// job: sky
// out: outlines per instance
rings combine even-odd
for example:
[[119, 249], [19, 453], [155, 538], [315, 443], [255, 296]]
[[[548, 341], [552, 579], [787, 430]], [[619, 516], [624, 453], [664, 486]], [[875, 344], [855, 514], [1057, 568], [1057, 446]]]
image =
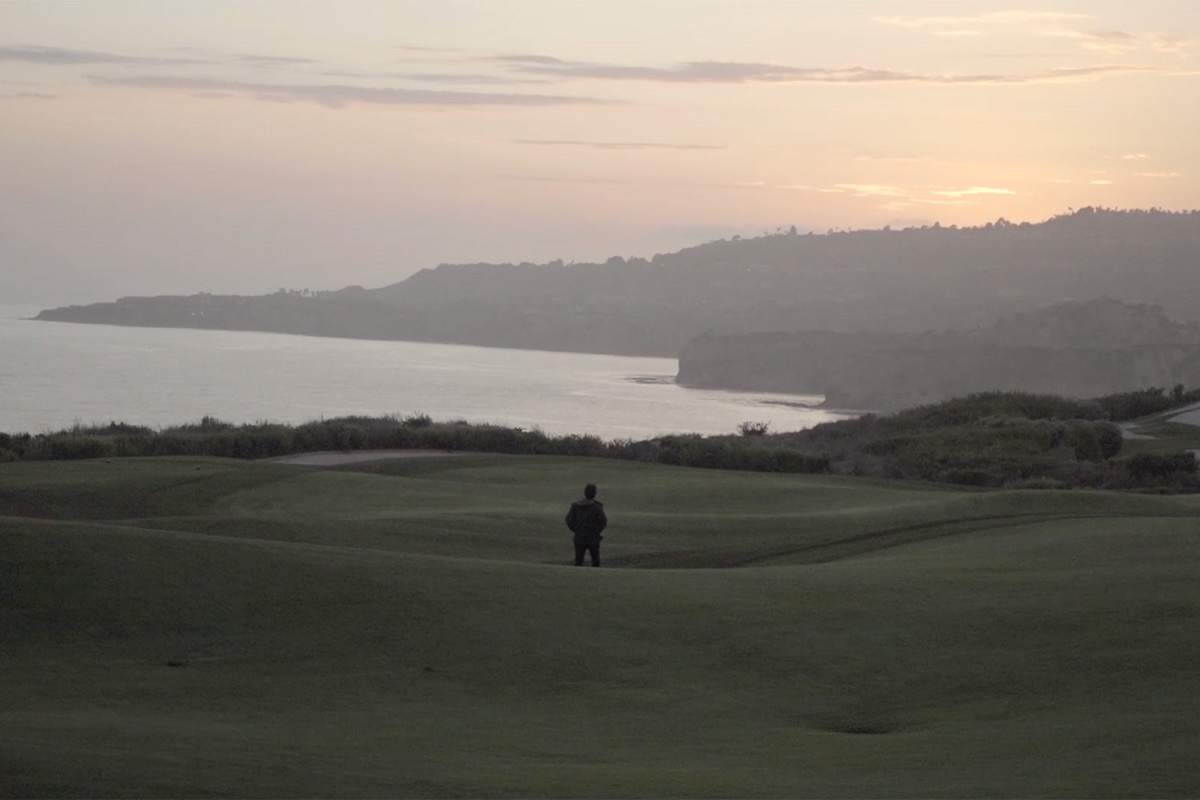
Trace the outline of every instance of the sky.
[[647, 257], [730, 235], [755, 235], [791, 226], [813, 231], [1039, 220], [1083, 206], [1194, 209], [1200, 198], [1200, 3], [1185, 0], [801, 2], [674, 0], [421, 2], [0, 0], [0, 305], [87, 303], [128, 295], [232, 293], [386, 285], [443, 262], [602, 261], [613, 255]]

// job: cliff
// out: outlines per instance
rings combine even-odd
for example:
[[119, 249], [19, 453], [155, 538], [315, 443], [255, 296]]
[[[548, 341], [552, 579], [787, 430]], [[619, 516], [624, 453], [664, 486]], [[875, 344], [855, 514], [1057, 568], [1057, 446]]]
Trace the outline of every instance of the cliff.
[[842, 334], [824, 331], [721, 335], [707, 333], [691, 341], [680, 354], [677, 382], [688, 386], [797, 393], [825, 394], [828, 407], [889, 411], [983, 391], [1022, 391], [1083, 398], [1155, 386], [1200, 385], [1200, 326], [1174, 322], [1157, 306], [1131, 305], [1111, 299], [1057, 305], [1038, 312], [1014, 316], [986, 328], [921, 334]]

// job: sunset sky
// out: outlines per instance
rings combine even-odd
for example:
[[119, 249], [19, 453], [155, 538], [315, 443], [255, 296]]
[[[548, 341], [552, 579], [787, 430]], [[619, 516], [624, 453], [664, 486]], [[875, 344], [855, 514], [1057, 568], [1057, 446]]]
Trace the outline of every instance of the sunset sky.
[[1200, 4], [1184, 0], [1057, 2], [555, 2], [135, 2], [0, 2], [0, 304], [90, 302], [131, 294], [242, 293], [384, 285], [442, 261], [598, 261], [614, 255], [646, 257], [733, 234], [752, 235], [792, 225], [813, 230], [1040, 219], [1080, 206], [1200, 208]]

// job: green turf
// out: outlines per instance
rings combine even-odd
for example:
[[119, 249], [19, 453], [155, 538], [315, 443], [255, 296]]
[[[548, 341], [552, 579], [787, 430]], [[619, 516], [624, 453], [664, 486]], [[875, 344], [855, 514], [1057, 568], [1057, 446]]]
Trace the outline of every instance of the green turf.
[[[0, 464], [0, 796], [553, 796], [1190, 797], [1200, 793], [1195, 756], [1200, 735], [1200, 500], [1090, 492], [970, 492], [883, 481], [702, 471], [587, 459], [463, 456], [321, 469], [202, 458]], [[565, 506], [588, 480], [599, 484], [612, 522], [603, 549], [611, 569], [573, 569]]]

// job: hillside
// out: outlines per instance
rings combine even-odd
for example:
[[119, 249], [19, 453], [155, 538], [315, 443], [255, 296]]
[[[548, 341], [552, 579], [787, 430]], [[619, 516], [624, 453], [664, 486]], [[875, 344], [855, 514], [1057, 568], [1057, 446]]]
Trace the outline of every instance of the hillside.
[[615, 257], [602, 264], [494, 264], [442, 265], [383, 288], [311, 293], [285, 292], [264, 296], [127, 297], [115, 302], [44, 310], [38, 319], [115, 324], [258, 330], [371, 339], [404, 339], [509, 347], [675, 357], [689, 340], [704, 332], [809, 331], [904, 333], [976, 327], [1058, 303], [1106, 297], [1159, 305], [1173, 318], [1200, 323], [1200, 284], [1193, 278], [1200, 245], [1200, 212], [1116, 211], [1087, 208], [1035, 224], [998, 222], [975, 228], [935, 227], [799, 235], [790, 233], [713, 242], [648, 259]]
[[[0, 464], [0, 792], [0, 796], [541, 797], [1193, 797], [1200, 789], [1193, 763], [1200, 707], [1197, 507], [1192, 498], [1065, 492], [951, 492], [902, 482], [730, 473], [571, 458], [449, 456], [330, 470], [190, 457]], [[566, 504], [587, 480], [598, 482], [610, 516], [606, 570], [573, 569], [562, 519]]]
[[916, 334], [844, 334], [825, 331], [700, 335], [680, 353], [678, 383], [697, 387], [823, 394], [830, 407], [889, 411], [986, 391], [1020, 391], [1084, 398], [1179, 384], [1200, 385], [1200, 325], [1171, 321], [1160, 307], [1130, 304], [1108, 299], [1063, 304], [1007, 318], [987, 327]]

